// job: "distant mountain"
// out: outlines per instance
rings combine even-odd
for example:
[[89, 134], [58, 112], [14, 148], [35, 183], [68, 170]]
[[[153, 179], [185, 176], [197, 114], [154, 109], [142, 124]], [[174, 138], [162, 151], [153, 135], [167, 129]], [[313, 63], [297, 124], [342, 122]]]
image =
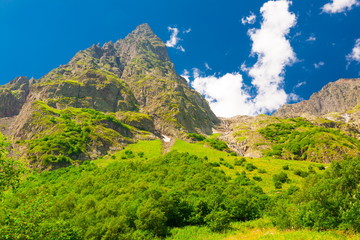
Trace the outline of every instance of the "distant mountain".
[[302, 101], [298, 103], [294, 104], [288, 104], [283, 106], [274, 113], [273, 116], [278, 117], [286, 118], [290, 117], [309, 116], [321, 116], [333, 112], [344, 113], [350, 110], [360, 103], [360, 78], [355, 79], [341, 79], [337, 81], [328, 84], [322, 88], [319, 92], [315, 93], [311, 96], [309, 100]]
[[17, 149], [24, 158], [30, 159], [30, 163], [40, 167], [49, 164], [53, 167], [58, 163], [65, 161], [65, 165], [79, 161], [98, 157], [137, 139], [152, 139], [163, 135], [182, 138], [189, 132], [196, 132], [204, 134], [211, 134], [214, 126], [220, 122], [211, 110], [205, 99], [197, 92], [189, 87], [185, 79], [177, 74], [172, 63], [169, 58], [165, 44], [154, 34], [148, 24], [142, 24], [126, 37], [115, 42], [108, 42], [102, 46], [94, 45], [87, 49], [77, 53], [68, 64], [63, 65], [53, 70], [40, 79], [30, 81], [25, 77], [18, 78], [0, 88], [0, 121], [4, 132], [18, 143]]

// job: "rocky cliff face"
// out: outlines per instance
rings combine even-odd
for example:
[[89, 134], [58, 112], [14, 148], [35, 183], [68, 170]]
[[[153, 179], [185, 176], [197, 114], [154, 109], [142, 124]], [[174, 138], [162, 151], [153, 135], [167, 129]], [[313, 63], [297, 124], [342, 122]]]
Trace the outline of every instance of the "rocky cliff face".
[[272, 116], [286, 118], [290, 117], [309, 116], [321, 116], [329, 113], [334, 112], [342, 113], [350, 110], [356, 106], [360, 101], [360, 79], [358, 78], [356, 79], [341, 79], [335, 82], [329, 83], [318, 92], [312, 95], [309, 100], [304, 101], [294, 104], [289, 104], [285, 105], [275, 112]]
[[17, 115], [20, 111], [23, 105], [24, 104], [29, 93], [29, 81], [27, 77], [18, 77], [13, 80], [7, 84], [0, 86], [0, 118], [7, 117], [11, 117]]
[[[186, 132], [212, 133], [212, 129], [219, 121], [201, 95], [189, 87], [186, 81], [176, 73], [173, 64], [169, 58], [165, 44], [155, 35], [147, 24], [142, 24], [126, 37], [115, 42], [108, 42], [102, 46], [94, 45], [87, 49], [77, 53], [68, 64], [63, 65], [51, 71], [43, 77], [30, 83], [27, 78], [21, 77], [0, 88], [0, 121], [5, 127], [2, 131], [18, 142], [16, 148], [24, 158], [30, 159], [30, 164], [40, 167], [49, 164], [53, 168], [74, 163], [78, 161], [96, 158], [112, 150], [120, 149], [123, 145], [138, 139], [152, 139], [156, 136], [164, 135], [178, 137], [186, 136]], [[4, 117], [14, 117], [10, 121]]]

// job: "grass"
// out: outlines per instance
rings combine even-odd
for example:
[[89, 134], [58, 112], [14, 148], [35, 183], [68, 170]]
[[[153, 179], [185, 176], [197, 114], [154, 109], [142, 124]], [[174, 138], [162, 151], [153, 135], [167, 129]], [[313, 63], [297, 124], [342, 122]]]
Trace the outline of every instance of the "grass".
[[[245, 172], [247, 177], [251, 179], [253, 183], [259, 186], [268, 194], [275, 194], [286, 191], [289, 187], [294, 185], [297, 186], [302, 182], [303, 178], [294, 174], [294, 170], [298, 170], [307, 171], [311, 167], [316, 172], [321, 172], [318, 167], [321, 166], [327, 166], [327, 164], [321, 164], [303, 161], [288, 160], [267, 158], [245, 158], [245, 162], [241, 166], [235, 165], [235, 161], [243, 157], [235, 156], [231, 156], [229, 153], [213, 149], [202, 142], [190, 143], [181, 140], [177, 140], [171, 149], [180, 152], [186, 152], [203, 158], [207, 158], [209, 163], [218, 163], [219, 169], [224, 171], [229, 176], [234, 179], [241, 173]], [[127, 146], [122, 150], [111, 155], [107, 155], [94, 161], [95, 164], [102, 167], [106, 166], [113, 162], [120, 161], [127, 159], [126, 151], [132, 151], [134, 156], [130, 158], [134, 160], [149, 161], [162, 155], [162, 144], [161, 140], [144, 141], [144, 140]], [[288, 176], [290, 181], [282, 184], [282, 189], [275, 189], [273, 179], [273, 175], [281, 172], [285, 172]], [[251, 171], [246, 168], [247, 164], [252, 164], [257, 168]], [[254, 177], [263, 179], [259, 181], [254, 180]], [[139, 153], [144, 153], [144, 156], [139, 156]], [[284, 166], [287, 166], [288, 170], [284, 170]]]
[[[125, 151], [132, 151], [134, 154], [134, 160], [143, 160], [145, 161], [153, 159], [158, 157], [162, 155], [162, 144], [161, 140], [152, 140], [150, 141], [144, 140], [140, 141], [136, 142], [138, 143], [128, 145], [127, 147], [120, 151], [115, 152], [113, 155], [108, 155], [93, 161], [97, 166], [102, 167], [108, 166], [110, 164], [117, 161], [123, 160], [123, 156], [125, 155]], [[139, 153], [144, 153], [144, 154], [141, 158], [139, 155]]]
[[[262, 181], [256, 183], [267, 193], [276, 193], [280, 191], [285, 191], [292, 185], [299, 185], [303, 179], [303, 178], [294, 174], [293, 170], [308, 170], [310, 165], [316, 172], [320, 172], [317, 166], [327, 166], [327, 164], [321, 164], [303, 161], [287, 160], [267, 158], [246, 158], [246, 162], [244, 162], [242, 166], [237, 166], [234, 164], [236, 160], [240, 158], [239, 156], [230, 156], [230, 154], [216, 150], [206, 146], [202, 142], [196, 143], [189, 143], [181, 140], [177, 140], [172, 149], [181, 152], [188, 152], [203, 158], [206, 156], [209, 162], [216, 162], [220, 163], [220, 169], [224, 171], [229, 176], [233, 178], [237, 177], [237, 174], [245, 171], [247, 176], [251, 179], [257, 176], [262, 178]], [[287, 173], [291, 181], [288, 183], [284, 183], [282, 189], [280, 190], [274, 188], [274, 184], [272, 178], [274, 174], [277, 174], [282, 171]], [[250, 171], [245, 170], [248, 163], [255, 165], [257, 169]], [[290, 170], [283, 170], [283, 166], [287, 165]], [[267, 173], [259, 173], [259, 170], [265, 170]], [[234, 169], [229, 168], [229, 163]]]
[[274, 227], [268, 219], [260, 219], [246, 222], [235, 222], [228, 231], [221, 233], [213, 233], [206, 227], [189, 226], [184, 228], [176, 228], [171, 231], [171, 236], [165, 239], [172, 240], [261, 240], [321, 240], [356, 240], [360, 239], [360, 234], [352, 234], [339, 231], [328, 231], [320, 232], [308, 230], [280, 230]]

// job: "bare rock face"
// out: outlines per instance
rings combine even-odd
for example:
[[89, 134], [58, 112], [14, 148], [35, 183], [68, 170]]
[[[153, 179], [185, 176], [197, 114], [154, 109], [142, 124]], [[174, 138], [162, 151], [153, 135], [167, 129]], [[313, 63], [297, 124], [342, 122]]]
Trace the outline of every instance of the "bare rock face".
[[275, 112], [272, 116], [285, 118], [294, 117], [298, 117], [321, 116], [333, 112], [343, 113], [350, 110], [356, 106], [360, 101], [360, 78], [354, 79], [342, 79], [328, 84], [324, 87], [318, 92], [312, 95], [309, 100], [304, 101], [294, 104], [289, 104], [285, 105]]
[[13, 80], [7, 84], [0, 86], [0, 118], [7, 117], [11, 117], [17, 115], [20, 111], [22, 107], [26, 100], [27, 96], [29, 93], [29, 81], [27, 77], [18, 77]]

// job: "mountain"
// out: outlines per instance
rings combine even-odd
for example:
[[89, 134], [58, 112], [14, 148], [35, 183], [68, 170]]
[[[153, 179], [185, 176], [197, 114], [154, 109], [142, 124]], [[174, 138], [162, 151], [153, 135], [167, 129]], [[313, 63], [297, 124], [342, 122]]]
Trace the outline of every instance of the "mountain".
[[273, 116], [278, 117], [286, 118], [290, 117], [309, 116], [307, 115], [316, 116], [321, 116], [333, 112], [344, 113], [350, 110], [360, 103], [360, 81], [359, 77], [354, 79], [341, 79], [330, 83], [323, 87], [319, 92], [315, 93], [311, 96], [309, 100], [302, 101], [298, 103], [294, 104], [288, 104], [283, 106], [274, 113]]
[[3, 132], [16, 141], [14, 147], [21, 157], [29, 160], [30, 165], [42, 168], [49, 166], [55, 168], [99, 157], [110, 151], [121, 149], [125, 145], [140, 139], [150, 139], [159, 138], [163, 136], [183, 138], [189, 133], [196, 132], [203, 134], [212, 134], [212, 128], [220, 122], [201, 95], [189, 87], [185, 79], [177, 74], [169, 58], [165, 44], [154, 34], [148, 24], [142, 24], [124, 39], [99, 45], [93, 45], [89, 48], [77, 53], [70, 62], [51, 71], [40, 79], [30, 81], [25, 77], [18, 78], [0, 88], [1, 109], [0, 114]]

